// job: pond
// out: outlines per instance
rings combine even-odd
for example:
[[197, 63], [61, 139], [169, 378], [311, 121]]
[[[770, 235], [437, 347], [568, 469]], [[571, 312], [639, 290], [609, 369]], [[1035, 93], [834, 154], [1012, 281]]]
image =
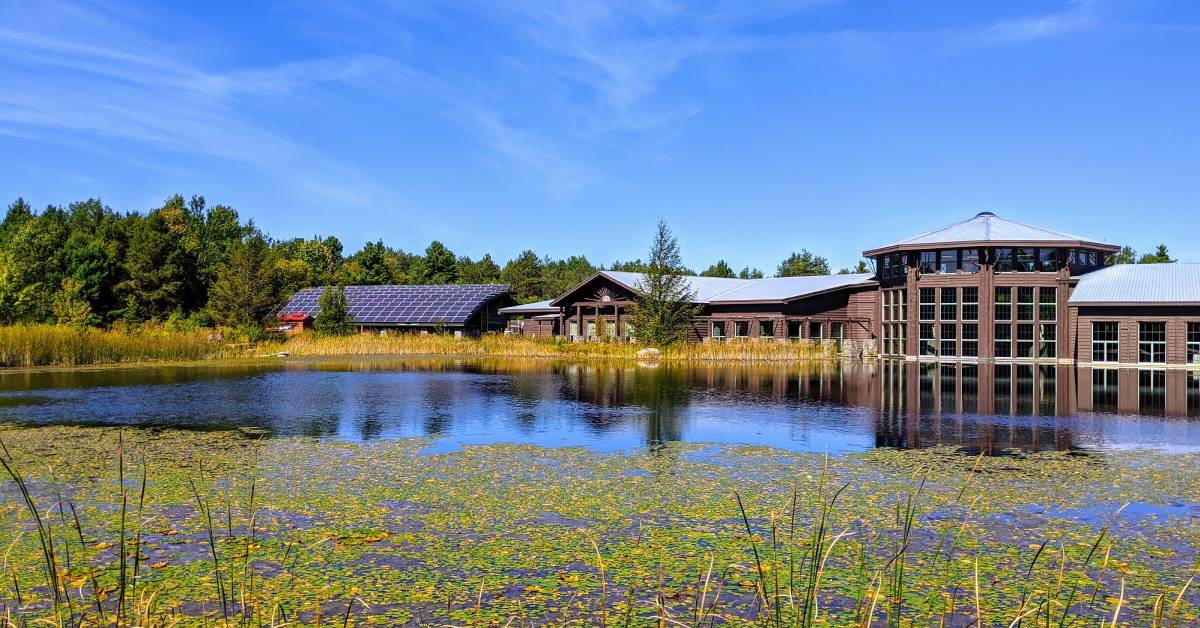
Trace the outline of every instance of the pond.
[[19, 424], [118, 425], [196, 429], [241, 428], [278, 436], [310, 436], [333, 441], [362, 441], [420, 436], [433, 437], [429, 452], [450, 451], [469, 444], [519, 443], [546, 446], [580, 446], [599, 451], [619, 451], [674, 442], [764, 445], [792, 451], [842, 453], [885, 447], [906, 449], [948, 445], [970, 452], [1131, 449], [1200, 450], [1200, 379], [1196, 372], [1080, 369], [1056, 366], [830, 362], [798, 365], [577, 363], [498, 359], [408, 358], [404, 359], [301, 359], [160, 366], [8, 372], [0, 375], [0, 420]]

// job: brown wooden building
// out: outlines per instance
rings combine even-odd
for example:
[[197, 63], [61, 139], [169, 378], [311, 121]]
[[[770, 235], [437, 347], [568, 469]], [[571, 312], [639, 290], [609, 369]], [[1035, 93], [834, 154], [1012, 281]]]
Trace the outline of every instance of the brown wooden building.
[[[757, 279], [687, 277], [701, 311], [690, 327], [688, 341], [764, 340], [854, 340], [859, 350], [870, 347], [886, 358], [942, 363], [1053, 364], [1149, 368], [1200, 367], [1200, 264], [1134, 264], [1105, 267], [1106, 259], [1120, 248], [1102, 241], [1004, 219], [986, 211], [968, 219], [864, 252], [876, 264], [876, 273]], [[637, 337], [628, 316], [644, 276], [639, 273], [600, 271], [552, 301], [502, 309], [503, 314], [524, 318], [512, 331], [538, 336], [561, 336], [580, 341], [599, 339], [627, 340]]]

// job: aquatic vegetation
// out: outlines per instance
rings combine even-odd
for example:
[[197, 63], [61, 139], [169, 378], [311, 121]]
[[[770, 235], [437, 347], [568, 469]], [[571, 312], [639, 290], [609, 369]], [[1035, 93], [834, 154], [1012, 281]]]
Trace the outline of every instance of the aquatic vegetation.
[[1197, 621], [1196, 552], [1200, 547], [1199, 456], [1143, 452], [1018, 454], [975, 457], [944, 448], [915, 451], [879, 450], [836, 457], [743, 446], [670, 445], [615, 454], [506, 444], [427, 455], [428, 438], [345, 444], [306, 438], [263, 438], [247, 432], [0, 426], [7, 474], [0, 477], [0, 625], [175, 625], [389, 624], [538, 625], [579, 622], [607, 625], [1014, 625], [1191, 625]]
[[[634, 343], [600, 342], [574, 343], [561, 340], [492, 334], [476, 338], [456, 338], [448, 335], [378, 334], [363, 334], [341, 337], [301, 334], [280, 343], [266, 344], [259, 348], [262, 353], [285, 351], [296, 356], [450, 355], [576, 359], [637, 359], [637, 353], [645, 346]], [[745, 341], [716, 342], [673, 345], [662, 350], [661, 359], [687, 361], [797, 361], [835, 359], [842, 355], [858, 356], [858, 349], [851, 342], [843, 346], [831, 341], [822, 343], [804, 340], [771, 342]]]
[[72, 327], [32, 324], [28, 325], [0, 326], [0, 367], [69, 366], [171, 360], [195, 360], [222, 356], [230, 351], [228, 347], [209, 341], [209, 331], [169, 331], [165, 329], [147, 327], [137, 331], [108, 330], [93, 328], [78, 330]]

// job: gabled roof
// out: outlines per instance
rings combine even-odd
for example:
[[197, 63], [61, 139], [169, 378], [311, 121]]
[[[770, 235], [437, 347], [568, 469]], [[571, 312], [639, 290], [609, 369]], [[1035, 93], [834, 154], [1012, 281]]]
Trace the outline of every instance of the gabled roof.
[[1163, 263], [1159, 264], [1120, 264], [1082, 275], [1068, 302], [1069, 305], [1143, 304], [1150, 305], [1200, 305], [1200, 263]]
[[1116, 251], [1119, 247], [1093, 239], [1055, 230], [1029, 225], [1000, 217], [991, 212], [981, 212], [972, 218], [916, 235], [900, 241], [863, 252], [865, 257], [893, 251], [940, 247], [944, 245], [1031, 244], [1052, 244], [1064, 246], [1089, 246]]
[[[695, 294], [695, 303], [712, 304], [755, 302], [784, 302], [846, 288], [876, 285], [870, 274], [826, 275], [753, 279], [746, 279], [686, 276], [690, 288]], [[594, 279], [603, 276], [636, 293], [644, 277], [643, 273], [616, 271], [599, 271], [587, 280], [566, 293], [564, 297]], [[556, 304], [563, 297], [551, 302]]]
[[[345, 295], [350, 314], [356, 323], [367, 325], [406, 325], [429, 326], [440, 324], [454, 326], [463, 325], [486, 304], [501, 297], [511, 303], [510, 288], [508, 284], [468, 284], [464, 285], [403, 285], [345, 286]], [[314, 316], [320, 311], [319, 300], [325, 288], [317, 287], [298, 291], [280, 311], [281, 315], [300, 313]]]

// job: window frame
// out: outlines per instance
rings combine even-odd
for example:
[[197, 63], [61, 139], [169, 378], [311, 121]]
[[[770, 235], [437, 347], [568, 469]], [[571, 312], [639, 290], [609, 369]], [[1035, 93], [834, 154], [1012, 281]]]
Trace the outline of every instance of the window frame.
[[[719, 340], [723, 340], [728, 337], [726, 333], [728, 330], [726, 326], [727, 321], [721, 320], [716, 321], [710, 321], [711, 324], [710, 329], [710, 338]], [[718, 326], [721, 332], [721, 333], [717, 335]]]
[[[1120, 358], [1120, 323], [1116, 321], [1092, 321], [1092, 335], [1091, 333], [1092, 363], [1111, 364], [1118, 363]], [[1106, 337], [1098, 338], [1099, 333], [1103, 330]], [[1096, 359], [1100, 355], [1103, 359]]]
[[[959, 312], [958, 309], [958, 287], [941, 287], [938, 295], [939, 299], [939, 319], [943, 321], [957, 321]], [[947, 295], [952, 299], [947, 302]]]
[[1012, 344], [1013, 340], [1012, 335], [1012, 323], [996, 323], [994, 326], [994, 357], [1007, 359], [1013, 357], [1013, 353]]
[[[998, 286], [994, 288], [993, 317], [995, 321], [1013, 321], [1013, 291], [1011, 287], [1005, 286]], [[1001, 316], [1001, 310], [1002, 306], [1007, 314]], [[1002, 294], [1006, 296], [1005, 300], [1000, 298]]]
[[1200, 364], [1200, 322], [1196, 321], [1188, 321], [1186, 324], [1185, 339], [1185, 364], [1194, 365]]
[[[760, 320], [758, 323], [758, 338], [773, 339], [775, 338], [775, 320]], [[764, 329], [769, 330], [770, 333], [764, 334]]]
[[[936, 288], [926, 287], [919, 288], [919, 321], [935, 321], [937, 313], [937, 292]], [[931, 300], [927, 301], [925, 298], [927, 294], [931, 296]]]
[[[1058, 294], [1057, 287], [1049, 286], [1043, 286], [1038, 288], [1037, 295], [1038, 320], [1044, 322], [1057, 322], [1057, 304]], [[1048, 293], [1051, 298], [1050, 302], [1045, 299]], [[1049, 312], [1050, 316], [1046, 316], [1047, 312]]]
[[[1138, 364], [1165, 364], [1167, 356], [1167, 339], [1168, 333], [1166, 321], [1138, 321]], [[1153, 339], [1147, 340], [1147, 333], [1161, 334], [1161, 339]], [[1147, 355], [1151, 359], [1146, 359]]]

